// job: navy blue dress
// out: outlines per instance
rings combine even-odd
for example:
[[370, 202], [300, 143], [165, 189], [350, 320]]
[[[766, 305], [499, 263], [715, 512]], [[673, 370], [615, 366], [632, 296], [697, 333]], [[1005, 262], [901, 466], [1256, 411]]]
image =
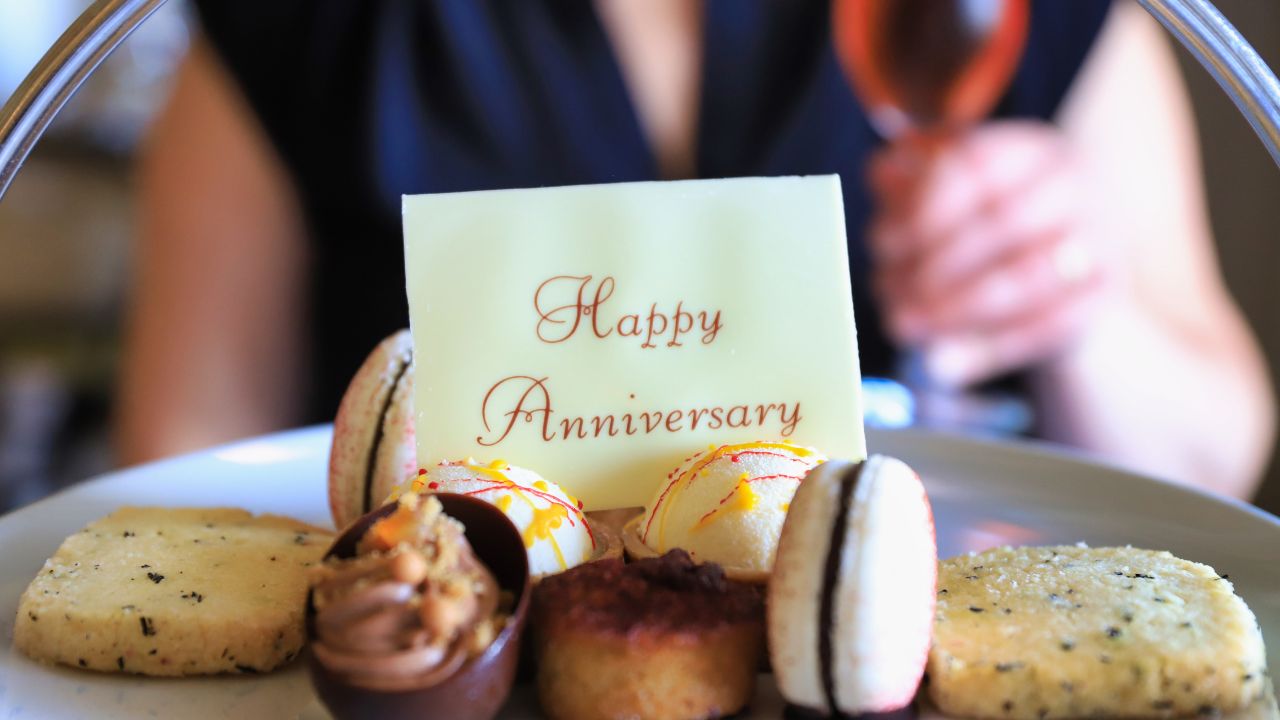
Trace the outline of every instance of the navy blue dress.
[[[330, 420], [354, 370], [379, 339], [407, 323], [400, 214], [401, 194], [657, 179], [657, 169], [606, 34], [588, 0], [197, 0], [204, 32], [239, 85], [298, 187], [313, 247], [311, 322], [315, 368], [309, 420]], [[855, 305], [864, 375], [889, 374], [896, 354], [883, 332], [867, 279], [869, 263], [861, 232], [871, 211], [863, 176], [867, 156], [880, 142], [847, 84], [832, 50], [828, 3], [814, 0], [706, 0], [703, 79], [697, 142], [697, 175], [706, 178], [836, 173], [842, 177]], [[1110, 0], [1035, 0], [1025, 57], [995, 116], [1051, 119], [1105, 20]]]

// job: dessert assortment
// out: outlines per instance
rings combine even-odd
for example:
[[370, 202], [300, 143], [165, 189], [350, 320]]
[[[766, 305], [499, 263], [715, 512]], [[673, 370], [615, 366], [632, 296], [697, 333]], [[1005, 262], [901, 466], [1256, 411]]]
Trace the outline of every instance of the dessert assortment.
[[523, 662], [544, 713], [551, 719], [724, 717], [749, 708], [760, 668], [768, 664], [789, 707], [807, 717], [841, 717], [901, 711], [923, 696], [950, 717], [1019, 719], [1157, 717], [1270, 712], [1262, 636], [1248, 607], [1213, 569], [1163, 553], [1129, 548], [1044, 547], [1002, 548], [938, 562], [930, 503], [918, 475], [898, 459], [874, 455], [864, 461], [828, 460], [819, 450], [786, 441], [721, 444], [693, 453], [658, 483], [648, 506], [590, 516], [569, 489], [504, 460], [461, 460], [414, 468], [412, 413], [404, 407], [413, 370], [403, 333], [380, 344], [353, 382], [335, 430], [328, 491], [339, 538], [289, 519], [224, 510], [124, 508], [67, 539], [24, 593], [15, 630], [15, 646], [34, 659], [87, 669], [161, 675], [268, 671], [291, 660], [310, 637], [310, 669], [318, 695], [335, 717], [491, 718], [499, 712]]
[[[65, 540], [22, 594], [13, 645], [32, 659], [87, 670], [169, 676], [272, 671], [304, 652], [315, 692], [334, 718], [484, 719], [498, 716], [518, 677], [534, 682], [541, 711], [552, 720], [701, 720], [749, 712], [761, 669], [768, 667], [790, 713], [811, 718], [908, 713], [929, 703], [948, 716], [1005, 720], [1167, 718], [1197, 715], [1280, 718], [1269, 689], [1261, 629], [1229, 581], [1204, 565], [1136, 548], [1009, 547], [938, 561], [932, 506], [918, 475], [899, 459], [867, 454], [859, 416], [858, 377], [837, 179], [828, 177], [476, 193], [406, 199], [406, 256], [418, 354], [408, 330], [384, 339], [356, 372], [337, 412], [329, 461], [328, 500], [338, 537], [287, 518], [223, 509], [121, 508]], [[440, 307], [467, 274], [441, 271], [472, 244], [527, 252], [505, 272], [538, 281], [524, 292], [504, 274], [490, 291], [520, 311], [487, 314], [488, 325]], [[513, 231], [529, 218], [562, 261], [650, 265], [637, 278], [568, 274]], [[686, 262], [710, 297], [693, 296], [656, 256], [721, 259], [734, 248], [734, 271], [704, 278], [705, 262]], [[614, 247], [595, 236], [619, 212], [636, 229], [662, 234], [633, 257], [640, 237]], [[825, 334], [821, 358], [794, 372], [772, 372], [815, 329]], [[593, 385], [601, 363], [635, 376], [636, 386]], [[571, 210], [591, 217], [568, 239], [554, 239]], [[645, 299], [631, 288], [672, 294], [670, 312]], [[794, 246], [784, 259], [759, 264], [783, 236]], [[734, 237], [685, 237], [722, 221]], [[832, 272], [829, 294], [813, 291], [816, 266]], [[696, 437], [704, 448], [685, 456], [682, 437]], [[770, 276], [744, 290], [736, 274]], [[561, 371], [525, 368], [528, 354]], [[645, 226], [658, 199], [663, 222]], [[495, 219], [484, 212], [490, 201], [507, 209]], [[673, 371], [686, 374], [684, 385], [662, 382]], [[696, 385], [698, 398], [676, 397]]]

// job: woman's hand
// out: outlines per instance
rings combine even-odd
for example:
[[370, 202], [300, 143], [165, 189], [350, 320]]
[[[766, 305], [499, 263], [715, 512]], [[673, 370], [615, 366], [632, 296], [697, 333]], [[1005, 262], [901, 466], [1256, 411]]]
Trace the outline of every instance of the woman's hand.
[[962, 386], [1047, 359], [1072, 346], [1109, 290], [1114, 253], [1109, 256], [1096, 228], [1090, 227], [1085, 176], [1064, 134], [1052, 125], [1033, 122], [1001, 122], [979, 127], [929, 150], [904, 141], [877, 153], [870, 166], [870, 183], [879, 205], [868, 235], [876, 267], [876, 288], [889, 332], [901, 344], [921, 349], [929, 375], [942, 383]]

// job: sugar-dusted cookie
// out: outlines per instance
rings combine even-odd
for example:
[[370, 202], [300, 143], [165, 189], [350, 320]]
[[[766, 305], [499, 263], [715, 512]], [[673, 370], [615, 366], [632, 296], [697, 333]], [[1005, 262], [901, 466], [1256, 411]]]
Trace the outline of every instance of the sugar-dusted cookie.
[[266, 515], [257, 517], [237, 509], [176, 509], [125, 507], [71, 535], [41, 569], [21, 598], [14, 630], [14, 646], [35, 660], [89, 669], [168, 676], [268, 671], [294, 658], [304, 642], [305, 569], [321, 559], [331, 539], [329, 533], [288, 518]]
[[1090, 717], [1170, 717], [1234, 711], [1247, 706], [1265, 691], [1265, 654], [1261, 632], [1252, 613], [1227, 580], [1208, 566], [1180, 559], [1167, 552], [1136, 549], [1062, 546], [1006, 548], [952, 558], [940, 564], [935, 635], [928, 667], [931, 699], [948, 715], [1019, 720]]

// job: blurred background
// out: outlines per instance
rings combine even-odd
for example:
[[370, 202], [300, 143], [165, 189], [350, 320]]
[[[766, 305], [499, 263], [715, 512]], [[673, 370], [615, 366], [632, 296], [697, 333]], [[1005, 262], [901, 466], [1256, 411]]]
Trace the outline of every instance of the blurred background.
[[[106, 62], [73, 99], [35, 152], [0, 206], [0, 512], [33, 501], [60, 488], [113, 467], [110, 442], [113, 395], [120, 351], [121, 313], [130, 284], [130, 241], [132, 233], [131, 157], [145, 125], [165, 94], [172, 71], [188, 41], [191, 15], [182, 2], [172, 0]], [[1196, 112], [1213, 223], [1225, 278], [1260, 338], [1271, 363], [1273, 383], [1280, 386], [1280, 285], [1273, 276], [1280, 263], [1280, 175], [1239, 113], [1194, 60], [1178, 50]], [[7, 97], [46, 49], [87, 4], [87, 0], [0, 0], [0, 97]], [[1217, 4], [1274, 67], [1280, 67], [1280, 3], [1251, 0], [1218, 0]], [[1274, 459], [1256, 503], [1280, 513], [1280, 468]]]

